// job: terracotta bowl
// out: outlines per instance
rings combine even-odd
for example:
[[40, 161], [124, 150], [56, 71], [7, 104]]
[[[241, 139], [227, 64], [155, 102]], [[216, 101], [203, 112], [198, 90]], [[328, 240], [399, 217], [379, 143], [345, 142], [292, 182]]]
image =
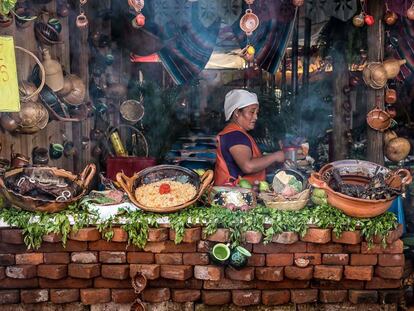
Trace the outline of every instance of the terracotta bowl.
[[368, 124], [372, 129], [380, 131], [384, 131], [390, 127], [391, 125], [392, 119], [390, 115], [385, 111], [381, 109], [377, 108], [375, 108], [368, 113], [366, 119]]

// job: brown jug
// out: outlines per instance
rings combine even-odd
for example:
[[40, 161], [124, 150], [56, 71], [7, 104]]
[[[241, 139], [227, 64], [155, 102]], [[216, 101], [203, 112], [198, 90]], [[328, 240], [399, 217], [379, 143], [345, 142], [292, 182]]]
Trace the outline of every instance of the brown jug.
[[396, 90], [392, 89], [387, 89], [385, 92], [385, 97], [384, 99], [387, 104], [392, 104], [396, 103], [397, 99], [397, 95]]
[[398, 74], [400, 70], [400, 66], [406, 63], [406, 60], [404, 59], [399, 60], [391, 58], [392, 59], [388, 59], [383, 62], [383, 65], [386, 72], [387, 76], [388, 79], [392, 79], [396, 77]]
[[42, 63], [45, 69], [45, 81], [46, 85], [50, 87], [54, 92], [58, 91], [62, 89], [64, 85], [64, 80], [63, 73], [61, 65], [58, 61], [54, 60], [51, 58], [49, 50], [45, 49], [43, 51], [43, 63]]

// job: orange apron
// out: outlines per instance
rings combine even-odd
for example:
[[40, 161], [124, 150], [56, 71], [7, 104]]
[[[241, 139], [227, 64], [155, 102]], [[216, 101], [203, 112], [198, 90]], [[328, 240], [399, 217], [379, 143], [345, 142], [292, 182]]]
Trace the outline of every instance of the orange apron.
[[[220, 138], [221, 136], [235, 131], [239, 131], [243, 133], [247, 136], [251, 143], [252, 147], [252, 154], [253, 158], [261, 157], [262, 155], [260, 150], [253, 138], [242, 128], [234, 123], [229, 123], [217, 136], [217, 156], [214, 175], [215, 179], [214, 184], [217, 186], [221, 186], [229, 183], [236, 184], [238, 180], [231, 176], [228, 168], [221, 151], [221, 145]], [[256, 180], [260, 181], [264, 181], [266, 177], [265, 169], [257, 173], [242, 176], [242, 178], [248, 180], [251, 184]]]

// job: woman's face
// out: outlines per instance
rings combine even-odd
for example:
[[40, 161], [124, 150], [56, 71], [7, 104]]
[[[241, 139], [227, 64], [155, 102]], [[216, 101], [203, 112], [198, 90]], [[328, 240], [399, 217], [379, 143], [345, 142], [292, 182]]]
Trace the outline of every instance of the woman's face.
[[253, 130], [255, 126], [255, 124], [258, 118], [259, 109], [259, 105], [257, 104], [253, 104], [239, 110], [235, 112], [235, 116], [237, 124], [239, 124], [242, 128], [246, 130], [246, 131]]

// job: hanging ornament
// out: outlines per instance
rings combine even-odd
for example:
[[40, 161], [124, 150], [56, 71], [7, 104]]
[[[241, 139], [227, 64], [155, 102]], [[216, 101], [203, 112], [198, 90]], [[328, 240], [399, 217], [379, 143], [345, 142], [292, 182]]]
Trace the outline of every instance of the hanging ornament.
[[407, 18], [411, 20], [414, 20], [414, 1], [413, 1], [410, 7], [407, 11], [406, 14], [407, 14]]
[[88, 25], [88, 20], [84, 12], [83, 7], [87, 2], [87, 0], [80, 0], [80, 7], [79, 5], [80, 10], [80, 14], [77, 16], [76, 21], [76, 26], [80, 29], [85, 29]]
[[133, 8], [135, 10], [136, 14], [135, 18], [131, 22], [133, 27], [136, 28], [140, 28], [144, 26], [145, 24], [145, 17], [141, 12], [144, 7], [144, 0], [128, 0], [128, 2], [129, 6]]
[[304, 4], [304, 0], [292, 0], [292, 4], [296, 7], [299, 7], [303, 5]]
[[386, 12], [383, 19], [385, 24], [389, 25], [390, 26], [394, 25], [397, 21], [398, 19], [398, 15], [394, 12], [389, 10], [388, 3], [385, 3], [386, 8]]
[[253, 14], [251, 9], [247, 9], [245, 12], [245, 15], [241, 17], [240, 23], [240, 27], [246, 34], [248, 36], [252, 35], [253, 31], [254, 31], [258, 28], [259, 24], [259, 18], [254, 13]]
[[352, 21], [354, 26], [357, 27], [363, 27], [365, 23], [364, 19], [364, 15], [361, 13], [359, 14], [354, 16]]
[[371, 26], [374, 25], [375, 21], [373, 16], [371, 15], [366, 14], [364, 18], [364, 21], [367, 26]]

